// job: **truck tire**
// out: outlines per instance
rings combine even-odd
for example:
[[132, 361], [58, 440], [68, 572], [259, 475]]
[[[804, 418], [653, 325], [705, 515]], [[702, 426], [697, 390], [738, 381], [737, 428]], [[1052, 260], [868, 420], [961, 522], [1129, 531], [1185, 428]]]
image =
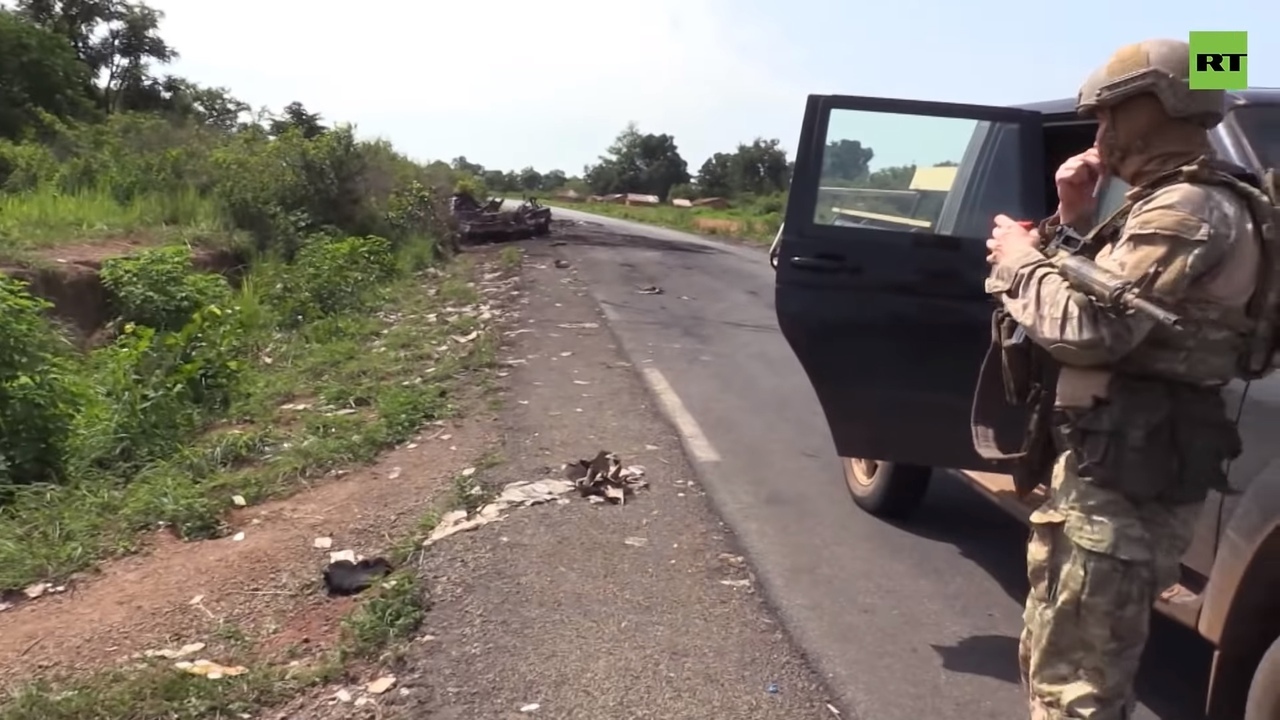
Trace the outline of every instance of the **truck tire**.
[[847, 486], [854, 501], [860, 508], [874, 516], [886, 519], [904, 519], [914, 512], [923, 500], [931, 478], [931, 468], [851, 458], [841, 458]]
[[1246, 704], [1244, 720], [1280, 720], [1280, 639], [1277, 639], [1263, 657], [1253, 675]]

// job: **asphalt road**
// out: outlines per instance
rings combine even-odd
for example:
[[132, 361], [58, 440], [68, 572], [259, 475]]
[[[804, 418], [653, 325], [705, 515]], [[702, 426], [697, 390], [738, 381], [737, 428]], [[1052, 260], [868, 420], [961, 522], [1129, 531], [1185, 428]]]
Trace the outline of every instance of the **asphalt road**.
[[[828, 430], [811, 386], [776, 326], [773, 275], [763, 251], [707, 241], [691, 235], [556, 208], [555, 218], [588, 221], [593, 225], [558, 229], [564, 256], [574, 262], [606, 314], [623, 347], [675, 419], [691, 459], [719, 513], [733, 529], [756, 568], [768, 596], [792, 634], [846, 708], [862, 720], [1028, 717], [1019, 684], [1016, 650], [1025, 585], [1023, 557], [1025, 529], [975, 493], [944, 476], [935, 479], [924, 508], [907, 524], [897, 527], [863, 514], [849, 499]], [[1202, 706], [1211, 653], [1203, 642], [1183, 629], [1160, 620], [1156, 627], [1140, 684], [1141, 718], [1196, 718]], [[637, 288], [660, 285], [663, 294], [639, 294]]]

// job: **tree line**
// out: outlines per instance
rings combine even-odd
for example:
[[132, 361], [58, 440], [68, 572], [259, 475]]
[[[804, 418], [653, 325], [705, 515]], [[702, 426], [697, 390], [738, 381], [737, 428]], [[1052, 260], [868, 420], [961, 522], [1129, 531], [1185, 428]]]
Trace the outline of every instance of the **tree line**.
[[[716, 152], [692, 175], [671, 134], [642, 133], [635, 123], [629, 123], [594, 164], [585, 165], [581, 175], [570, 176], [558, 168], [544, 174], [529, 166], [518, 172], [489, 170], [462, 157], [454, 159], [452, 169], [470, 174], [483, 181], [487, 189], [494, 192], [552, 193], [566, 188], [597, 195], [628, 193], [655, 195], [662, 199], [723, 197], [734, 198], [785, 195], [795, 166], [778, 139], [760, 137], [737, 145], [731, 152]], [[907, 189], [916, 171], [916, 165], [893, 166], [870, 170], [875, 151], [856, 140], [843, 139], [828, 142], [823, 156], [823, 184], [854, 188]], [[955, 166], [949, 160], [934, 166]]]

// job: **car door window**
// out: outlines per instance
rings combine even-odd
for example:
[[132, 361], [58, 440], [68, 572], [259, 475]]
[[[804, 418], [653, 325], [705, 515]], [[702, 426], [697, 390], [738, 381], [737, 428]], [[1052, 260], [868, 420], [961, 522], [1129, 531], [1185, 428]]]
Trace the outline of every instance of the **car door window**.
[[930, 231], [935, 228], [959, 171], [959, 164], [979, 122], [966, 118], [949, 118], [837, 109], [831, 112], [822, 153], [818, 200], [814, 208], [814, 222], [829, 225], [903, 231]]

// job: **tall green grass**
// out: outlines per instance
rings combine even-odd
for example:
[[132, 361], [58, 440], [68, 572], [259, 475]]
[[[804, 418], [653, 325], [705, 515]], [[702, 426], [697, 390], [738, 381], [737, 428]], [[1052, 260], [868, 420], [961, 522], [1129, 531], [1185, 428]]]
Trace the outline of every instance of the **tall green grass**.
[[0, 250], [39, 248], [80, 240], [105, 240], [124, 235], [162, 232], [166, 229], [182, 227], [187, 232], [223, 232], [230, 229], [225, 214], [215, 199], [201, 196], [188, 187], [169, 192], [143, 194], [121, 203], [106, 189], [65, 194], [46, 186], [35, 190], [16, 194], [0, 194]]

